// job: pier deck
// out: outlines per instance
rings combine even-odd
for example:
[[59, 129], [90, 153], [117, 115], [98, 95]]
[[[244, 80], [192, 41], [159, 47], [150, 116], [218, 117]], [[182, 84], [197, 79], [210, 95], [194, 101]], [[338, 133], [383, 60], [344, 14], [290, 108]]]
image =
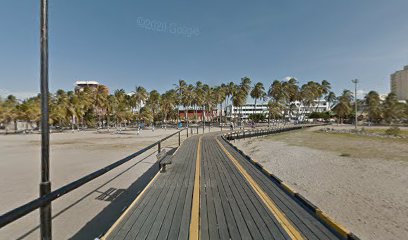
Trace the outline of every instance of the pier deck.
[[275, 182], [221, 138], [219, 133], [204, 134], [188, 138], [181, 146], [173, 157], [172, 164], [168, 166], [166, 172], [158, 173], [145, 189], [105, 235], [103, 239], [276, 239], [348, 239], [325, 225], [310, 211], [284, 190]]

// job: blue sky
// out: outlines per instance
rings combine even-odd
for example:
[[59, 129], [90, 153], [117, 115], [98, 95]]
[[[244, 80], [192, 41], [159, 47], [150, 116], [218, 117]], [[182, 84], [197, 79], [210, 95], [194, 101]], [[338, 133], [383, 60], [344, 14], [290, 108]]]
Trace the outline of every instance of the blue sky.
[[[193, 83], [199, 80], [209, 84], [216, 84], [233, 81], [238, 82], [242, 76], [249, 76], [254, 82], [261, 81], [268, 87], [274, 79], [282, 79], [287, 76], [295, 76], [300, 82], [330, 80], [336, 93], [346, 88], [353, 89], [351, 79], [357, 78], [361, 80], [360, 88], [365, 91], [373, 89], [386, 94], [389, 90], [389, 74], [408, 64], [408, 0], [343, 0], [231, 1], [192, 1], [76, 0], [62, 1], [50, 0], [50, 87], [52, 91], [62, 88], [67, 90], [72, 89], [75, 80], [95, 80], [107, 85], [111, 89], [123, 88], [129, 92], [137, 85], [161, 91], [171, 88], [181, 78]], [[13, 93], [23, 97], [39, 91], [39, 0], [0, 0], [0, 95]], [[158, 29], [148, 29], [140, 19], [159, 22], [167, 25], [166, 31]], [[169, 26], [179, 26], [197, 31], [195, 35], [174, 34]]]

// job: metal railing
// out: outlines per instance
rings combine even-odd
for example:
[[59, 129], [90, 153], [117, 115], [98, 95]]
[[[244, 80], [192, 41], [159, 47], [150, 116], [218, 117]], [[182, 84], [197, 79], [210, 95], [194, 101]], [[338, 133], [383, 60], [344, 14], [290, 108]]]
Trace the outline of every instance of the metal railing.
[[278, 126], [266, 128], [262, 128], [256, 129], [258, 128], [250, 129], [238, 130], [226, 133], [224, 136], [227, 140], [231, 141], [232, 140], [256, 137], [272, 134], [294, 130], [300, 129], [308, 127], [318, 126], [320, 125], [314, 124], [298, 124], [300, 125], [286, 126]]
[[[1, 228], [17, 220], [33, 211], [49, 204], [53, 201], [78, 188], [114, 169], [131, 160], [145, 152], [157, 146], [160, 153], [161, 149], [161, 146], [164, 141], [178, 134], [178, 145], [181, 146], [181, 132], [185, 130], [187, 131], [187, 138], [188, 136], [188, 128], [184, 128], [164, 138], [159, 140], [140, 150], [103, 168], [89, 174], [83, 177], [49, 193], [43, 196], [29, 202], [4, 214], [0, 216], [0, 228]], [[50, 217], [49, 221], [52, 221]]]

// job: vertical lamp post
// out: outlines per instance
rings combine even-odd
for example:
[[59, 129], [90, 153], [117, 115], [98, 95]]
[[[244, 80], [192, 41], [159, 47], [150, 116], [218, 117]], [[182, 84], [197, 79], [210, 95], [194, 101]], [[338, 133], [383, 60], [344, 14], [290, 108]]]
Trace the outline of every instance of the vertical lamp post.
[[[41, 172], [40, 195], [41, 197], [51, 192], [51, 185], [49, 177], [49, 127], [48, 96], [48, 0], [41, 0], [40, 35], [40, 77], [41, 85], [40, 83], [41, 93]], [[48, 203], [40, 208], [40, 232], [42, 240], [51, 240], [52, 236], [51, 227], [51, 203]]]
[[355, 128], [357, 131], [357, 123], [358, 119], [357, 114], [357, 85], [359, 82], [359, 80], [358, 79], [355, 79], [351, 81], [355, 84], [355, 90], [354, 94], [355, 98], [354, 96], [355, 100]]

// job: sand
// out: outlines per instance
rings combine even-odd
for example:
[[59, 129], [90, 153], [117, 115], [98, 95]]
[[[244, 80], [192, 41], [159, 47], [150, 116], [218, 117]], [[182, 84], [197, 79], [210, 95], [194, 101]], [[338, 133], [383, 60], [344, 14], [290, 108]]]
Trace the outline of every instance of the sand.
[[341, 157], [338, 152], [327, 151], [319, 149], [314, 149], [306, 147], [289, 145], [283, 141], [275, 141], [267, 138], [248, 139], [234, 142], [234, 144], [263, 165], [266, 169], [280, 178], [348, 229], [363, 239], [406, 239], [408, 235], [408, 154], [405, 161], [377, 158]]
[[[98, 236], [101, 230], [91, 227], [108, 225], [102, 220], [110, 217], [100, 217], [101, 213], [108, 208], [112, 208], [112, 200], [107, 197], [103, 198], [105, 192], [114, 190], [110, 195], [126, 193], [130, 195], [130, 191], [140, 191], [139, 187], [131, 185], [156, 161], [155, 148], [127, 163], [53, 202], [53, 235], [54, 239], [92, 239]], [[155, 132], [148, 130], [141, 131], [141, 135], [136, 135], [135, 131], [126, 131], [121, 134], [107, 133], [98, 133], [94, 131], [57, 133], [51, 135], [51, 173], [52, 189], [55, 189], [114, 162], [176, 131], [175, 129], [162, 130], [157, 128]], [[0, 213], [2, 214], [34, 199], [38, 196], [40, 177], [40, 134], [30, 134], [28, 135], [0, 135], [0, 187], [1, 191], [0, 206]], [[39, 239], [39, 215], [37, 210], [0, 230], [0, 239]], [[162, 147], [171, 146], [175, 147], [178, 143], [177, 136], [163, 143]], [[186, 137], [184, 132], [182, 136], [182, 141]], [[121, 209], [115, 209], [120, 214]]]

